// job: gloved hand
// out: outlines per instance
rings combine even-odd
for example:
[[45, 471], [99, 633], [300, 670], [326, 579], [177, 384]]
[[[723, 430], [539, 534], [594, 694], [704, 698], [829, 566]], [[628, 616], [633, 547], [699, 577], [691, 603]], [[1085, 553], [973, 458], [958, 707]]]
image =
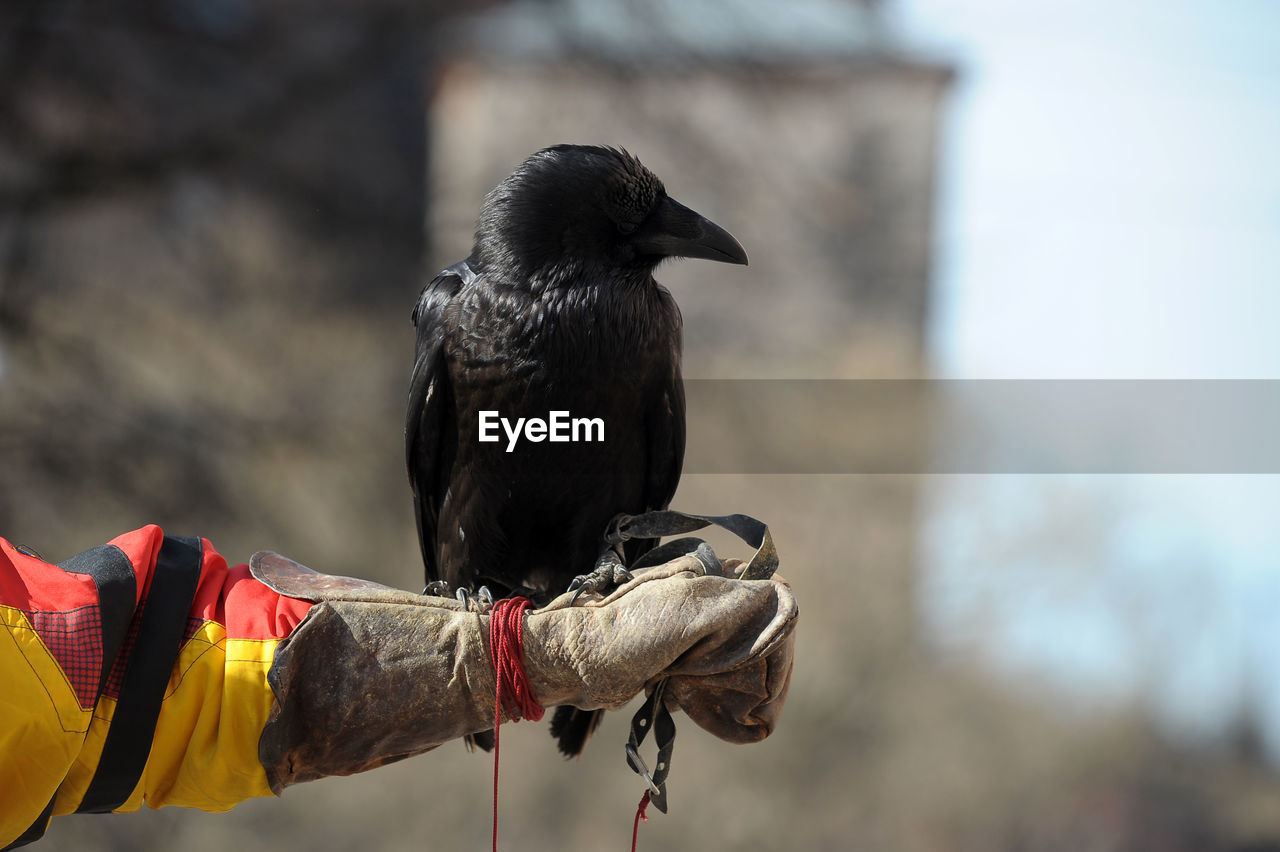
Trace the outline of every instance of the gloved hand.
[[[276, 700], [258, 749], [273, 790], [322, 776], [352, 774], [425, 751], [451, 739], [493, 727], [495, 679], [488, 648], [488, 618], [448, 599], [415, 595], [353, 579], [320, 575], [275, 554], [261, 553], [250, 561], [255, 577], [284, 595], [320, 601], [277, 651], [269, 677]], [[780, 580], [747, 581], [702, 575], [701, 563], [690, 556], [644, 571], [607, 597], [570, 606], [568, 594], [525, 616], [523, 662], [535, 695], [543, 706], [569, 704], [584, 709], [621, 707], [645, 687], [669, 676], [665, 699], [712, 733], [731, 742], [755, 742], [771, 733], [784, 701], [791, 671], [798, 608], [788, 585]]]
[[[603, 599], [571, 607], [569, 595], [562, 595], [545, 608], [529, 614], [525, 626], [525, 666], [536, 695], [544, 706], [567, 704], [583, 709], [617, 709], [662, 678], [669, 678], [663, 698], [670, 709], [683, 709], [697, 724], [724, 740], [739, 743], [759, 741], [773, 731], [790, 683], [798, 608], [790, 587], [781, 579], [746, 582], [719, 576], [704, 576], [701, 563], [690, 555], [644, 571]], [[743, 564], [731, 559], [725, 567], [729, 573]]]

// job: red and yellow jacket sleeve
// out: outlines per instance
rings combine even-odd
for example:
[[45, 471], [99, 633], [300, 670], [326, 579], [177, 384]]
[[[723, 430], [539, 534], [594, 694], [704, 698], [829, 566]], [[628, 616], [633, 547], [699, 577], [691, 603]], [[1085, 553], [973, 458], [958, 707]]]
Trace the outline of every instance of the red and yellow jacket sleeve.
[[55, 566], [0, 538], [0, 847], [40, 835], [50, 815], [78, 812], [129, 811], [173, 805], [223, 812], [244, 799], [272, 794], [258, 756], [258, 741], [273, 703], [267, 677], [277, 645], [302, 621], [312, 604], [275, 593], [251, 577], [247, 565], [229, 566], [205, 539], [167, 537], [157, 526], [146, 526]]

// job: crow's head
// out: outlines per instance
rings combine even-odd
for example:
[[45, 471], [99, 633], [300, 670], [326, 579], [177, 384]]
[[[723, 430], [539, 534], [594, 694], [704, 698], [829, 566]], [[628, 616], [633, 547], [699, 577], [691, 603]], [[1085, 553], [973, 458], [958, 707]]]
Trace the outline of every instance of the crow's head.
[[485, 272], [497, 272], [517, 283], [571, 284], [585, 276], [608, 274], [647, 276], [666, 257], [702, 258], [746, 265], [746, 252], [727, 231], [667, 196], [663, 183], [633, 156], [619, 149], [561, 144], [535, 153], [486, 196], [477, 228], [475, 257]]

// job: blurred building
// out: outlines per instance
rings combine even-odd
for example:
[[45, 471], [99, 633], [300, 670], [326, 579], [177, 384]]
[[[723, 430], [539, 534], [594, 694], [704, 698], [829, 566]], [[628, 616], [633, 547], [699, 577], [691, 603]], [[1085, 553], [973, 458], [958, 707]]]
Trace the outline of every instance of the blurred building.
[[568, 142], [626, 147], [662, 177], [672, 195], [724, 225], [740, 239], [752, 260], [747, 270], [710, 264], [675, 264], [660, 271], [685, 311], [689, 374], [718, 377], [912, 374], [920, 364], [929, 305], [930, 251], [939, 116], [952, 68], [914, 55], [893, 34], [880, 3], [816, 0], [520, 0], [473, 19], [446, 41], [431, 103], [428, 230], [434, 241], [427, 253], [437, 269], [467, 254], [480, 197], [527, 155], [547, 145]]

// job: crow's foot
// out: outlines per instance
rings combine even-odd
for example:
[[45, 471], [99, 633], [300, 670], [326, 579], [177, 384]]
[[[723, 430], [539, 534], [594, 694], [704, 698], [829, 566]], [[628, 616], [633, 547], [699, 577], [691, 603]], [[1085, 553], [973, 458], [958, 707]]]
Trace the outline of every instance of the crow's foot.
[[616, 547], [609, 547], [599, 558], [593, 571], [587, 574], [576, 576], [569, 585], [568, 591], [572, 592], [571, 605], [575, 604], [579, 596], [587, 592], [604, 593], [632, 579], [632, 575], [626, 568]]
[[455, 593], [455, 597], [469, 611], [474, 611], [484, 615], [493, 607], [494, 600], [491, 592], [487, 586], [482, 586], [474, 594], [466, 588], [459, 588]]

